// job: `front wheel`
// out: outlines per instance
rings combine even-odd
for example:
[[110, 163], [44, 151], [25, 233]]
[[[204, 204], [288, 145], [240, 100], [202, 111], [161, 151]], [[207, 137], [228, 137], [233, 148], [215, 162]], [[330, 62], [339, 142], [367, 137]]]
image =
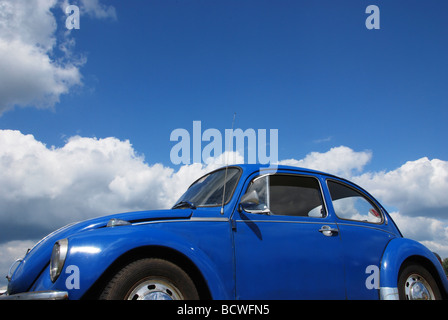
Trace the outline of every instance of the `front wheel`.
[[419, 265], [414, 264], [408, 266], [404, 268], [400, 275], [398, 284], [399, 296], [400, 300], [439, 300], [442, 298], [438, 287], [436, 282], [430, 273], [426, 269]]
[[197, 290], [191, 278], [178, 266], [166, 260], [151, 258], [146, 258], [132, 262], [119, 271], [110, 281], [106, 286], [100, 296], [100, 300], [193, 300], [200, 299]]

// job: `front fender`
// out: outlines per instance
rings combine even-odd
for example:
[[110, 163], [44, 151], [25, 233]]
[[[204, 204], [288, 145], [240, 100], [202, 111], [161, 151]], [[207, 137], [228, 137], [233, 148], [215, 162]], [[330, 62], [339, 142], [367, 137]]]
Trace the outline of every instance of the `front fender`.
[[[160, 228], [154, 228], [147, 226], [123, 226], [99, 229], [69, 237], [69, 249], [63, 269], [61, 274], [54, 284], [50, 283], [48, 268], [35, 284], [32, 291], [47, 290], [51, 284], [52, 290], [61, 290], [68, 291], [70, 299], [80, 299], [108, 268], [111, 264], [124, 254], [134, 249], [146, 246], [168, 247], [186, 256], [199, 269], [207, 283], [213, 298], [218, 299], [230, 299], [231, 295], [227, 287], [223, 282], [221, 270], [228, 266], [219, 266], [196, 244], [174, 232]], [[78, 272], [76, 276], [73, 271]]]
[[407, 259], [414, 258], [422, 258], [428, 261], [434, 267], [443, 286], [444, 287], [439, 289], [448, 293], [448, 283], [447, 278], [440, 263], [437, 259], [434, 253], [417, 241], [405, 238], [395, 238], [389, 242], [386, 248], [381, 261], [380, 276], [380, 291], [383, 292], [382, 299], [398, 298], [398, 280], [400, 269], [403, 264]]

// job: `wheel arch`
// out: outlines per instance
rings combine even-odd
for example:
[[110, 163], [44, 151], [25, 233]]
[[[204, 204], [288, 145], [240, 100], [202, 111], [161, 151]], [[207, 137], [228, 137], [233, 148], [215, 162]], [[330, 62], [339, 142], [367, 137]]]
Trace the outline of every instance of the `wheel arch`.
[[380, 272], [380, 287], [385, 288], [398, 288], [398, 279], [403, 269], [410, 264], [419, 264], [430, 272], [437, 284], [444, 299], [448, 299], [448, 281], [442, 267], [433, 252], [418, 242], [407, 238], [395, 238], [388, 243], [382, 258]]
[[179, 251], [169, 247], [154, 245], [148, 245], [134, 248], [126, 252], [117, 258], [103, 273], [83, 296], [82, 299], [97, 299], [104, 288], [107, 284], [117, 272], [130, 263], [143, 258], [157, 258], [166, 260], [175, 264], [184, 270], [190, 277], [197, 287], [200, 299], [212, 299], [212, 295], [208, 283], [203, 274], [195, 263], [188, 257]]
[[419, 265], [426, 269], [431, 275], [434, 279], [439, 289], [443, 299], [448, 299], [448, 294], [444, 288], [444, 284], [442, 281], [438, 271], [434, 264], [427, 258], [423, 256], [419, 255], [410, 256], [403, 261], [398, 272], [398, 278], [402, 272], [407, 266], [414, 265]]

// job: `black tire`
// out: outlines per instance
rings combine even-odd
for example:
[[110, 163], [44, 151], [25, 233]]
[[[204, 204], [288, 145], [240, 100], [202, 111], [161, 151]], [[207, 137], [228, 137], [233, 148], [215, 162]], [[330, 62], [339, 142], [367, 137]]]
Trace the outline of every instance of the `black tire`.
[[168, 261], [154, 258], [147, 258], [135, 261], [129, 264], [116, 273], [106, 286], [100, 296], [100, 300], [155, 300], [159, 299], [170, 300], [193, 300], [200, 299], [197, 290], [191, 278], [178, 266]]
[[398, 284], [399, 300], [411, 300], [415, 299], [432, 300], [441, 300], [442, 298], [440, 291], [436, 282], [430, 272], [426, 269], [420, 265], [416, 264], [410, 264], [404, 268], [400, 274]]

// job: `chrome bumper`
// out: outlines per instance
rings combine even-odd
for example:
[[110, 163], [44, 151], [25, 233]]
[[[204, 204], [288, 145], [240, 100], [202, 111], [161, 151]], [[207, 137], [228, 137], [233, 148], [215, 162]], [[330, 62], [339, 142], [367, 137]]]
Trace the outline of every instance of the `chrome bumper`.
[[394, 287], [380, 287], [380, 299], [383, 300], [399, 300], [399, 297], [398, 288]]
[[28, 292], [10, 295], [5, 294], [1, 295], [0, 296], [0, 300], [64, 300], [68, 299], [68, 292], [64, 291], [36, 291], [34, 292]]

